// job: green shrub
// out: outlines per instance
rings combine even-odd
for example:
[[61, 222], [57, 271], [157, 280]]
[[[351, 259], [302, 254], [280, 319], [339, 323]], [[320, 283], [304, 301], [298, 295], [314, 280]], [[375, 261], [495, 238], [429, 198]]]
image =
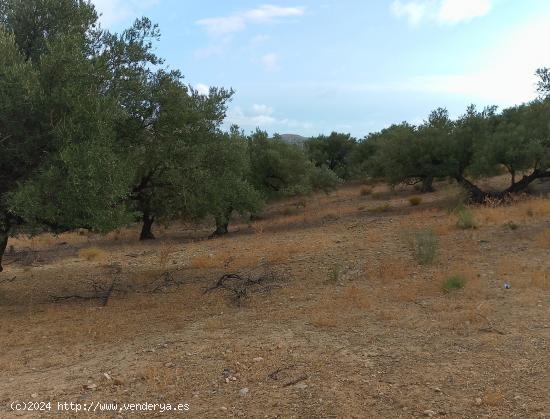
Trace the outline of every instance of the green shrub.
[[328, 276], [328, 281], [332, 283], [336, 283], [340, 281], [342, 272], [342, 266], [339, 264], [335, 264], [329, 269]]
[[473, 229], [477, 227], [477, 226], [472, 213], [468, 208], [463, 208], [458, 211], [458, 215], [457, 226], [461, 229]]
[[447, 278], [443, 281], [442, 287], [443, 291], [447, 293], [452, 291], [455, 290], [464, 288], [465, 284], [466, 284], [466, 280], [463, 276], [459, 275], [454, 275]]
[[310, 179], [312, 187], [316, 190], [321, 190], [327, 192], [335, 189], [339, 185], [343, 182], [341, 178], [333, 171], [326, 166], [322, 166], [313, 168]]
[[422, 265], [428, 265], [433, 263], [437, 256], [439, 245], [439, 239], [436, 233], [430, 229], [424, 230], [416, 230], [405, 232], [404, 237], [413, 254], [414, 257], [417, 262]]

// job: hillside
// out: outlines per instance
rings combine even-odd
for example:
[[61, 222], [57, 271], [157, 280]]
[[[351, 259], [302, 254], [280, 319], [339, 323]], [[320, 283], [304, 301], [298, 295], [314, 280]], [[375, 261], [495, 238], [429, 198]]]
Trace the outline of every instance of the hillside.
[[284, 142], [291, 144], [297, 145], [301, 147], [303, 147], [304, 143], [309, 138], [294, 134], [282, 134], [281, 137]]

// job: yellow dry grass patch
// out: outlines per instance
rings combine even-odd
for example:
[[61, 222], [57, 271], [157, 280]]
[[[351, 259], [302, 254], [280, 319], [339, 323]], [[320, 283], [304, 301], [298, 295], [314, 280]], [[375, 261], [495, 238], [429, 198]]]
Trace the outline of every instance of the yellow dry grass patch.
[[472, 207], [474, 218], [479, 222], [481, 226], [498, 226], [513, 222], [517, 224], [527, 224], [538, 218], [546, 216], [550, 214], [550, 199], [539, 197], [537, 198], [530, 198], [517, 201], [512, 204], [497, 206], [480, 206]]
[[105, 259], [107, 255], [107, 253], [103, 250], [99, 248], [95, 247], [91, 247], [89, 248], [81, 249], [78, 253], [79, 257], [88, 261], [97, 261]]
[[351, 285], [335, 296], [329, 292], [321, 297], [317, 304], [312, 307], [310, 313], [310, 321], [312, 325], [319, 328], [332, 327], [336, 327], [344, 318], [347, 323], [356, 315], [360, 315], [366, 312], [371, 306], [371, 296], [367, 290], [356, 285]]

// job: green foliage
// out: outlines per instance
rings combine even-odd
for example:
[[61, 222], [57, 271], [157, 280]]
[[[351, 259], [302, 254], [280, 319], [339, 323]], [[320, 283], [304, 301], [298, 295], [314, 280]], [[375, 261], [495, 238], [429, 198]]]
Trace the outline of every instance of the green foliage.
[[464, 207], [464, 208], [459, 209], [457, 215], [458, 218], [457, 223], [457, 227], [461, 229], [474, 229], [478, 226], [477, 225], [473, 216], [473, 213], [468, 208]]
[[466, 284], [466, 280], [463, 276], [459, 275], [454, 275], [447, 278], [443, 281], [442, 288], [444, 292], [448, 293], [454, 290], [463, 289]]
[[367, 174], [374, 177], [382, 177], [393, 186], [402, 183], [412, 184], [422, 182], [422, 192], [432, 191], [433, 178], [445, 176], [448, 170], [445, 158], [449, 144], [449, 138], [452, 128], [452, 122], [449, 118], [446, 110], [438, 109], [431, 113], [427, 121], [417, 127], [406, 123], [392, 126], [378, 133], [372, 134], [364, 140], [364, 144], [370, 144], [371, 155], [366, 166]]
[[334, 283], [338, 283], [341, 280], [342, 274], [343, 269], [341, 264], [333, 264], [335, 265], [331, 266], [328, 272], [328, 282]]
[[337, 174], [326, 166], [323, 166], [318, 167], [314, 167], [311, 171], [310, 177], [310, 181], [311, 185], [314, 190], [321, 190], [327, 192], [334, 189], [344, 181], [340, 178], [339, 178]]
[[351, 178], [353, 174], [352, 161], [352, 156], [357, 143], [356, 139], [347, 134], [333, 132], [328, 136], [321, 135], [315, 138], [312, 138], [305, 142], [305, 147], [307, 155], [312, 162], [318, 167], [326, 167], [335, 173], [339, 177], [343, 179], [347, 179]]
[[0, 158], [0, 208], [2, 223], [1, 230], [15, 232], [37, 232], [45, 229], [61, 231], [82, 226], [103, 232], [128, 219], [118, 204], [127, 196], [130, 168], [116, 151], [115, 121], [122, 114], [115, 98], [106, 93], [104, 81], [108, 74], [101, 64], [94, 43], [98, 35], [93, 27], [96, 17], [93, 7], [86, 3], [67, 0], [58, 1], [42, 0], [23, 2], [14, 0], [1, 2], [0, 42], [3, 53], [0, 62], [0, 136], [3, 148]]
[[258, 130], [249, 137], [249, 151], [252, 171], [251, 176], [253, 185], [268, 197], [292, 196], [310, 193], [314, 187], [311, 182], [314, 167], [305, 154], [298, 146], [286, 143], [279, 139], [269, 139], [266, 132]]
[[219, 235], [226, 233], [231, 214], [234, 210], [240, 213], [257, 213], [262, 209], [263, 199], [259, 191], [254, 188], [250, 181], [251, 173], [250, 161], [248, 151], [248, 146], [245, 136], [235, 127], [228, 133], [216, 133], [212, 135], [205, 145], [205, 150], [202, 176], [195, 180], [199, 182], [202, 188], [201, 199], [203, 206], [201, 210], [203, 214], [209, 214], [215, 217]]
[[436, 233], [430, 229], [424, 230], [414, 230], [403, 232], [403, 238], [411, 250], [416, 261], [422, 265], [428, 265], [433, 263], [437, 256], [439, 245], [439, 239]]

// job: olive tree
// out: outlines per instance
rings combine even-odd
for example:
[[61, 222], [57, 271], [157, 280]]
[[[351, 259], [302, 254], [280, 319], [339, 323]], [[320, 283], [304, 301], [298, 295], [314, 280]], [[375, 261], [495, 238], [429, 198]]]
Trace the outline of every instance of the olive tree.
[[105, 232], [127, 221], [127, 212], [121, 203], [127, 198], [132, 172], [131, 166], [118, 151], [115, 126], [117, 120], [124, 112], [113, 95], [109, 94], [108, 83], [111, 71], [101, 58], [101, 31], [96, 28], [97, 13], [88, 2], [73, 0], [1, 0], [0, 5], [0, 172], [0, 258], [4, 253], [9, 235], [47, 231], [59, 232], [79, 227]]

